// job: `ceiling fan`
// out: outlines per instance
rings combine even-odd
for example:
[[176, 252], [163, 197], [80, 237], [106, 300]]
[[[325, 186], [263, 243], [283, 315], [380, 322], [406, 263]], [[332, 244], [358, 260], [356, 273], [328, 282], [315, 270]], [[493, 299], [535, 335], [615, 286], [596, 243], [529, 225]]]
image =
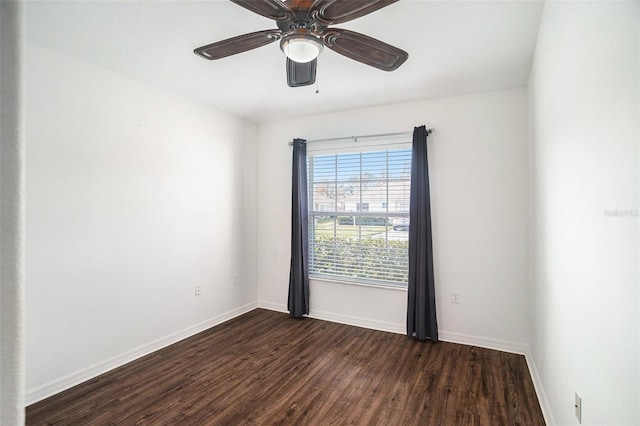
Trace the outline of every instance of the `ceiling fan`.
[[278, 29], [259, 31], [231, 38], [197, 48], [193, 52], [206, 59], [215, 60], [263, 46], [279, 40], [281, 49], [287, 57], [287, 81], [290, 88], [314, 84], [316, 76], [317, 58], [324, 46], [349, 58], [385, 71], [394, 71], [408, 59], [407, 52], [378, 40], [353, 31], [337, 28], [329, 28], [330, 25], [343, 23], [361, 17], [398, 1], [392, 0], [230, 0], [234, 3], [252, 12], [276, 21]]

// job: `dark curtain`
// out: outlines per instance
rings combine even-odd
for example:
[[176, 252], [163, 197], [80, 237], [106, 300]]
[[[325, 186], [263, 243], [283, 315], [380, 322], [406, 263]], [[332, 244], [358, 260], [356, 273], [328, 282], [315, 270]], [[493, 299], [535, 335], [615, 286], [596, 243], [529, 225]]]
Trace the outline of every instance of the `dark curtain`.
[[428, 133], [425, 126], [415, 127], [413, 135], [410, 200], [409, 253], [407, 326], [407, 336], [414, 336], [419, 340], [427, 340], [438, 341], [438, 335], [435, 302], [433, 256], [429, 182], [427, 144], [427, 137]]
[[301, 317], [309, 312], [309, 289], [308, 266], [308, 205], [306, 159], [306, 141], [302, 139], [294, 139], [293, 146], [292, 196], [291, 245], [291, 257], [288, 302], [288, 309], [292, 317]]

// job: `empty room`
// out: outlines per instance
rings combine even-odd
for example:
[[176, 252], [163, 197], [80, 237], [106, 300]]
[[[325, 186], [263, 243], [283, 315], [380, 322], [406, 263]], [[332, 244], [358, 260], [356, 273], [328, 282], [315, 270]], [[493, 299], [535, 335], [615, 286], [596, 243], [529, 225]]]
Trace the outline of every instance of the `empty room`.
[[0, 425], [507, 425], [640, 425], [640, 1], [221, 0], [217, 1], [2, 1], [0, 33], [2, 281], [0, 290]]

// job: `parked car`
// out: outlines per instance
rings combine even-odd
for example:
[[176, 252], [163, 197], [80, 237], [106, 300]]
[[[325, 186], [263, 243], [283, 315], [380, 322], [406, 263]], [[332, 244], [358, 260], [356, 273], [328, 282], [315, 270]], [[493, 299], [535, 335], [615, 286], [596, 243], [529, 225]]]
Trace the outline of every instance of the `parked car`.
[[409, 229], [409, 219], [407, 218], [397, 218], [393, 220], [393, 230], [398, 231], [408, 231]]

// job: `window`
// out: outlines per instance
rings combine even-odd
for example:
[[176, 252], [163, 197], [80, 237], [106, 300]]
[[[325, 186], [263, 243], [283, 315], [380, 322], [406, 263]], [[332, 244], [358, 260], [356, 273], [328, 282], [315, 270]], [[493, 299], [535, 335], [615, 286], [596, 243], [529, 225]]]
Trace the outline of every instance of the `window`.
[[309, 271], [311, 277], [389, 286], [406, 287], [408, 279], [408, 233], [411, 151], [404, 142], [401, 148], [393, 147], [386, 149], [376, 146], [374, 150], [351, 152], [308, 151], [309, 217]]

